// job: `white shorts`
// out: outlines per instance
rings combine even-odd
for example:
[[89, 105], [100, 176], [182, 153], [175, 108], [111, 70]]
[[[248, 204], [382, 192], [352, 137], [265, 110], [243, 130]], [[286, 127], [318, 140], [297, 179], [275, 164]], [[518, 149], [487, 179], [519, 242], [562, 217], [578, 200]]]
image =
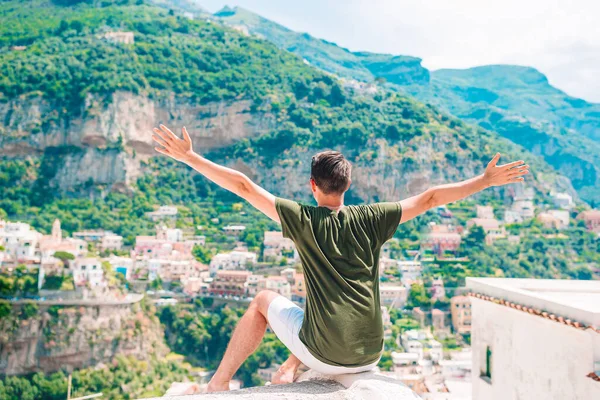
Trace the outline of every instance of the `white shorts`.
[[284, 345], [305, 365], [309, 368], [326, 375], [335, 375], [356, 373], [369, 371], [375, 368], [379, 360], [365, 366], [351, 367], [336, 366], [327, 364], [315, 358], [304, 344], [299, 338], [299, 334], [304, 318], [304, 310], [283, 296], [278, 296], [273, 300], [269, 306], [267, 316], [268, 322], [271, 328]]

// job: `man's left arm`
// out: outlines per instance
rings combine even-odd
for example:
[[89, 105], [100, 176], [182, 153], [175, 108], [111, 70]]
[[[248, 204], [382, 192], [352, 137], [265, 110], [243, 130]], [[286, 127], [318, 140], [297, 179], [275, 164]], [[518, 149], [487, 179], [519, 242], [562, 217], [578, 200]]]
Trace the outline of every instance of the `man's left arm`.
[[522, 160], [498, 166], [497, 164], [500, 157], [498, 152], [487, 166], [484, 173], [476, 177], [461, 182], [437, 186], [431, 188], [420, 194], [401, 201], [402, 212], [401, 223], [408, 221], [425, 212], [432, 208], [454, 202], [465, 198], [492, 186], [499, 186], [511, 183], [520, 182], [524, 180], [523, 176], [529, 172], [529, 166], [524, 164]]

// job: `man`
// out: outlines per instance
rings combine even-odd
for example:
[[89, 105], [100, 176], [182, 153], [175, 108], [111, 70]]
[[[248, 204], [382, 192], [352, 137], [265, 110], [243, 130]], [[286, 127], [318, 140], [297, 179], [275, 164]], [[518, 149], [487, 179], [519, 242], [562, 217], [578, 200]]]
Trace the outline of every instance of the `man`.
[[499, 154], [495, 155], [482, 175], [459, 183], [433, 187], [420, 194], [401, 201], [358, 206], [344, 206], [344, 194], [351, 185], [351, 165], [339, 152], [327, 151], [319, 153], [312, 158], [310, 188], [318, 206], [308, 206], [276, 197], [253, 182], [242, 173], [209, 161], [194, 152], [189, 134], [184, 126], [181, 139], [162, 124], [159, 129], [155, 127], [153, 138], [160, 146], [155, 150], [190, 166], [218, 185], [242, 197], [271, 219], [281, 223], [283, 235], [295, 242], [303, 267], [307, 291], [306, 312], [287, 299], [272, 291], [261, 291], [253, 300], [235, 330], [219, 367], [208, 385], [208, 392], [229, 390], [229, 382], [243, 362], [259, 346], [268, 324], [292, 354], [281, 367], [272, 383], [291, 383], [300, 364], [325, 374], [355, 373], [370, 370], [376, 366], [381, 355], [383, 343], [383, 331], [380, 307], [378, 261], [381, 246], [393, 236], [399, 224], [410, 220], [432, 208], [462, 199], [488, 187], [523, 181], [529, 167], [520, 161], [498, 166]]

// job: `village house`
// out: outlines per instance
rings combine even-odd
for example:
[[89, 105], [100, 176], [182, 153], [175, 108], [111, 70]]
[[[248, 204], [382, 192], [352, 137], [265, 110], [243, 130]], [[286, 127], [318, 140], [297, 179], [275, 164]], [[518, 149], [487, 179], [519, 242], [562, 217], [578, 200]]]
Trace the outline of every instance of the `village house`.
[[465, 296], [455, 296], [451, 298], [451, 314], [452, 324], [455, 332], [461, 334], [471, 333], [471, 302], [469, 298]]
[[296, 259], [297, 255], [294, 243], [291, 239], [283, 237], [282, 232], [278, 231], [271, 232], [264, 232], [264, 238], [263, 242], [264, 248], [263, 255], [263, 259], [274, 259], [276, 262], [285, 257], [291, 259]]
[[64, 238], [62, 232], [60, 220], [56, 219], [53, 223], [52, 228], [51, 235], [44, 235], [40, 242], [40, 251], [43, 257], [49, 257], [60, 251], [72, 254], [75, 257], [79, 257], [85, 255], [88, 249], [88, 245], [87, 241], [79, 237], [75, 237], [75, 233], [73, 238]]
[[306, 301], [306, 292], [304, 274], [302, 273], [295, 273], [294, 278], [294, 282], [292, 290], [292, 301], [303, 305]]
[[433, 299], [440, 299], [444, 297], [445, 295], [445, 291], [443, 279], [441, 277], [437, 277], [432, 280], [431, 291], [431, 295]]
[[219, 253], [213, 257], [210, 263], [209, 269], [212, 275], [216, 274], [219, 270], [238, 270], [245, 269], [249, 266], [257, 262], [257, 257], [256, 253], [244, 251], [233, 251], [228, 253]]
[[382, 306], [396, 308], [400, 309], [404, 307], [406, 303], [408, 295], [408, 291], [406, 287], [399, 285], [382, 284], [380, 287], [380, 302]]
[[461, 234], [453, 227], [446, 225], [432, 225], [430, 228], [430, 232], [425, 235], [421, 243], [422, 249], [430, 250], [436, 254], [443, 255], [444, 252], [449, 251], [453, 252], [457, 251], [461, 243]]
[[134, 44], [134, 32], [117, 31], [113, 31], [104, 33], [101, 37], [106, 40], [117, 43], [128, 44]]
[[241, 225], [229, 225], [222, 228], [225, 234], [229, 235], [230, 236], [236, 236], [236, 237], [240, 235], [245, 231], [246, 227], [247, 226]]
[[546, 228], [552, 229], [556, 229], [560, 230], [568, 227], [570, 220], [569, 211], [565, 210], [549, 210], [549, 211], [538, 214], [537, 218], [540, 223]]
[[431, 314], [431, 322], [434, 330], [444, 330], [446, 325], [445, 322], [445, 313], [442, 311], [438, 309], [432, 309]]
[[572, 196], [567, 193], [557, 193], [555, 194], [551, 194], [553, 203], [556, 205], [554, 206], [564, 209], [568, 209], [572, 208], [574, 204], [573, 201]]
[[471, 228], [473, 226], [480, 226], [484, 231], [486, 235], [486, 244], [491, 245], [498, 239], [505, 239], [507, 236], [504, 226], [501, 226], [499, 221], [494, 218], [473, 218], [467, 221], [467, 228]]
[[216, 276], [210, 286], [209, 292], [213, 295], [225, 295], [242, 297], [246, 295], [246, 282], [252, 274], [248, 271], [230, 271], [222, 270], [216, 272]]
[[583, 220], [587, 228], [588, 229], [594, 232], [600, 233], [600, 210], [592, 209], [594, 210], [587, 210], [580, 213], [577, 217], [578, 220]]
[[476, 205], [476, 212], [477, 218], [484, 219], [494, 219], [494, 211], [492, 206], [490, 206]]
[[108, 234], [103, 236], [100, 242], [100, 251], [108, 251], [112, 250], [117, 251], [121, 250], [123, 245], [123, 237], [119, 235], [113, 234]]
[[421, 261], [413, 260], [400, 260], [396, 262], [401, 273], [401, 281], [404, 286], [408, 288], [414, 283], [418, 283], [421, 278], [422, 268]]
[[151, 212], [147, 212], [146, 215], [148, 217], [153, 221], [166, 220], [172, 220], [177, 218], [178, 212], [177, 207], [173, 206], [169, 206], [163, 205], [156, 210]]
[[91, 288], [96, 288], [104, 285], [104, 272], [102, 268], [102, 260], [95, 257], [83, 257], [70, 261], [70, 267], [74, 282], [76, 286], [88, 286]]
[[114, 271], [123, 275], [128, 282], [130, 280], [134, 271], [135, 264], [135, 260], [131, 258], [127, 257], [123, 257], [112, 255], [106, 259], [106, 260], [111, 266]]

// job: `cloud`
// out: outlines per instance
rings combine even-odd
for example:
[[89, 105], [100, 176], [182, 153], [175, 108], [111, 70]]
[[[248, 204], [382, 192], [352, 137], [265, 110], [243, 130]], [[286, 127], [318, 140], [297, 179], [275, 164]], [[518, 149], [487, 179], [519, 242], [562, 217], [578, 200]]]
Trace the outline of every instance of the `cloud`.
[[[293, 29], [335, 42], [352, 50], [360, 50], [417, 56], [423, 58], [423, 64], [430, 69], [449, 68], [464, 68], [487, 64], [515, 64], [532, 66], [545, 73], [554, 85], [572, 95], [600, 103], [600, 39], [600, 2], [593, 0], [505, 0], [501, 1], [467, 0], [308, 0], [301, 1], [238, 0], [237, 4]], [[202, 1], [210, 9], [215, 10], [225, 3], [217, 0]]]

